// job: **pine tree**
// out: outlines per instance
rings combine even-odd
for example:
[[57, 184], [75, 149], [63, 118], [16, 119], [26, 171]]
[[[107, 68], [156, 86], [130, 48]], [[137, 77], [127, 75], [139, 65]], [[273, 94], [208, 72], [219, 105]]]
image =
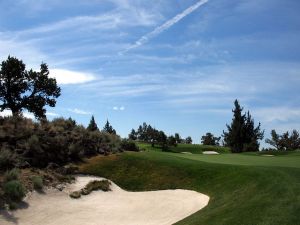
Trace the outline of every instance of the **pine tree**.
[[95, 121], [94, 116], [92, 116], [89, 124], [87, 128], [89, 131], [94, 131], [99, 130]]
[[111, 134], [116, 134], [116, 130], [114, 129], [113, 128], [110, 124], [108, 120], [107, 121], [103, 129], [103, 131]]
[[254, 126], [254, 122], [248, 110], [247, 114], [242, 114], [243, 108], [239, 104], [238, 100], [235, 100], [234, 104], [235, 108], [231, 111], [234, 113], [231, 125], [226, 125], [228, 130], [227, 132], [223, 131], [223, 134], [225, 145], [231, 148], [232, 152], [255, 151], [259, 151], [259, 145], [258, 140], [262, 139], [264, 135], [263, 130], [261, 133], [260, 129], [261, 123], [256, 127]]

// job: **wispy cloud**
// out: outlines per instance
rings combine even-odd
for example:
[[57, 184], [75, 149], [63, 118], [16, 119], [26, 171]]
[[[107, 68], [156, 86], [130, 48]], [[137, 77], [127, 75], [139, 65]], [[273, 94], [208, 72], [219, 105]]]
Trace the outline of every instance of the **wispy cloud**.
[[87, 111], [75, 108], [76, 109], [68, 109], [68, 111], [69, 111], [76, 114], [85, 115], [90, 115], [93, 113], [88, 111]]
[[266, 108], [259, 108], [254, 111], [255, 115], [262, 120], [269, 123], [270, 122], [287, 122], [293, 120], [295, 120], [300, 117], [300, 108], [288, 107], [268, 107]]
[[151, 32], [143, 36], [139, 39], [132, 45], [123, 51], [119, 53], [121, 55], [133, 49], [145, 44], [146, 43], [151, 39], [155, 37], [161, 33], [168, 29], [190, 14], [196, 10], [201, 6], [208, 2], [208, 0], [200, 0], [200, 1], [193, 5], [188, 8], [181, 13], [176, 15], [176, 16], [166, 22], [160, 26], [156, 28]]

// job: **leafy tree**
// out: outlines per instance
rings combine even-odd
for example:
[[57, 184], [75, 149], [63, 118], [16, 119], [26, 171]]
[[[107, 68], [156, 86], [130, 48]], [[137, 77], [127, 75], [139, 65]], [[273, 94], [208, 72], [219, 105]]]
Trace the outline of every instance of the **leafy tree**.
[[113, 128], [110, 124], [108, 120], [107, 121], [103, 129], [103, 131], [111, 134], [116, 134], [116, 130], [114, 129]]
[[254, 121], [251, 116], [249, 112], [242, 114], [243, 108], [239, 104], [238, 100], [235, 100], [234, 104], [235, 108], [231, 111], [234, 113], [231, 125], [226, 125], [228, 130], [227, 132], [223, 131], [223, 134], [225, 145], [231, 148], [232, 152], [255, 151], [259, 151], [259, 145], [258, 140], [262, 140], [265, 133], [260, 131], [260, 123], [256, 128], [254, 125]]
[[265, 142], [271, 145], [277, 149], [278, 150], [293, 150], [300, 149], [300, 136], [298, 131], [294, 129], [290, 135], [288, 131], [281, 135], [277, 134], [275, 130], [272, 130], [271, 133], [271, 139], [266, 139], [266, 141]]
[[204, 145], [209, 145], [218, 146], [219, 144], [219, 140], [220, 142], [221, 137], [216, 137], [211, 133], [209, 132], [207, 133], [203, 136], [201, 138], [201, 143]]
[[18, 60], [17, 58], [8, 56], [7, 60], [2, 62], [1, 66], [0, 75], [0, 102], [3, 102], [0, 106], [0, 111], [7, 109], [11, 109], [13, 116], [21, 115], [22, 111], [25, 109], [34, 114], [36, 118], [41, 119], [46, 117], [45, 115], [46, 111], [45, 106], [47, 105], [53, 108], [56, 104], [56, 100], [60, 95], [61, 90], [57, 85], [56, 79], [48, 77], [49, 73], [48, 67], [44, 62], [40, 66], [40, 71], [38, 72], [31, 70], [27, 71], [25, 65], [22, 60]]
[[185, 143], [188, 144], [192, 144], [192, 138], [189, 136], [185, 139]]
[[94, 116], [92, 116], [89, 124], [87, 128], [89, 131], [94, 131], [99, 130], [94, 118]]

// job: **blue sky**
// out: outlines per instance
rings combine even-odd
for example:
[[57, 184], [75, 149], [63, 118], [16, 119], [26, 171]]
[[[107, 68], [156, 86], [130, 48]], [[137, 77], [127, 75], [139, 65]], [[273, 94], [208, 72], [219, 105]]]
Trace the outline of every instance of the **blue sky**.
[[145, 121], [169, 134], [179, 132], [182, 137], [191, 136], [196, 144], [204, 133], [209, 132], [220, 135], [225, 128], [225, 124], [231, 122], [233, 101], [237, 98], [245, 109], [250, 111], [256, 122], [260, 121], [267, 138], [272, 128], [281, 132], [300, 128], [300, 97], [299, 93], [300, 79], [300, 2], [296, 0], [201, 0], [158, 0], [154, 1], [140, 0], [51, 0], [0, 0], [0, 61], [5, 60], [9, 54], [24, 60], [28, 68], [38, 69], [41, 62], [46, 62], [49, 66], [51, 76], [56, 77], [62, 89], [62, 94], [58, 101], [57, 106], [48, 110], [48, 118], [60, 116], [75, 118], [78, 122], [87, 125], [93, 113], [100, 128], [108, 119], [121, 136], [125, 137], [134, 128]]

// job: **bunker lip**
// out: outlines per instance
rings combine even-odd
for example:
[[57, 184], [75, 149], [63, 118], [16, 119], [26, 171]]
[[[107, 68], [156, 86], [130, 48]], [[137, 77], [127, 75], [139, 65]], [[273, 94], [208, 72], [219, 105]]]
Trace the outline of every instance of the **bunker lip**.
[[111, 187], [112, 191], [107, 192], [95, 191], [90, 194], [79, 199], [73, 199], [68, 196], [73, 191], [79, 190], [92, 180], [101, 180], [105, 178], [81, 175], [76, 177], [76, 182], [69, 185], [62, 191], [51, 189], [45, 190], [46, 194], [39, 194], [35, 192], [25, 198], [25, 200], [28, 204], [27, 208], [14, 211], [3, 217], [4, 213], [0, 213], [0, 225], [7, 225], [17, 224], [28, 225], [55, 225], [59, 224], [78, 225], [104, 224], [111, 225], [158, 225], [169, 225], [177, 222], [200, 210], [208, 204], [209, 200], [209, 196], [193, 191], [180, 189], [143, 192], [129, 192], [122, 189], [112, 182]]

